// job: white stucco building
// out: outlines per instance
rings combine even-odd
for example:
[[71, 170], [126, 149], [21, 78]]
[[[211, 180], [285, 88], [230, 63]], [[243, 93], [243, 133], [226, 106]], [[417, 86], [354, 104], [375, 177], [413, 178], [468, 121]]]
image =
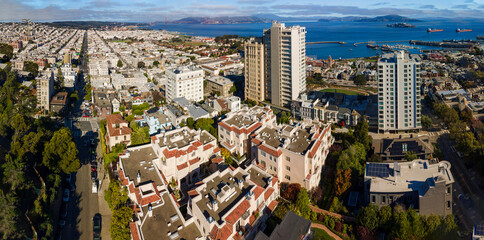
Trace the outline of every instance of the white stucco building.
[[188, 100], [193, 101], [199, 101], [203, 100], [203, 94], [204, 96], [203, 87], [204, 71], [200, 68], [192, 65], [175, 68], [171, 68], [166, 70], [166, 74], [168, 78], [166, 86], [166, 96], [168, 100], [172, 100], [176, 98], [184, 97]]

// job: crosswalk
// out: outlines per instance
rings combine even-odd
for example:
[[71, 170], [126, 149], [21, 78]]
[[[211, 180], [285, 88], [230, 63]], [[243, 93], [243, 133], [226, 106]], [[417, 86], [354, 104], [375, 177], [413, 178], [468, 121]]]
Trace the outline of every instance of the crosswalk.
[[444, 134], [449, 133], [449, 130], [440, 130], [442, 131], [432, 132], [428, 132], [428, 135], [431, 136], [439, 136]]

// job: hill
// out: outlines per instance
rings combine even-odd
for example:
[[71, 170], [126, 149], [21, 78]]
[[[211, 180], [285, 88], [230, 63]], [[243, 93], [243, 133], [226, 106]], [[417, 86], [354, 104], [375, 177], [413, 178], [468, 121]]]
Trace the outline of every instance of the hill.
[[320, 22], [338, 21], [359, 22], [420, 22], [420, 20], [416, 19], [409, 18], [397, 15], [387, 15], [383, 16], [378, 16], [373, 18], [365, 17], [354, 16], [342, 17], [325, 18], [317, 20]]
[[190, 17], [184, 18], [174, 21], [170, 22], [172, 23], [181, 24], [232, 24], [253, 23], [267, 23], [271, 21], [271, 20], [254, 16], [241, 16], [237, 17], [211, 17], [207, 18], [201, 17]]

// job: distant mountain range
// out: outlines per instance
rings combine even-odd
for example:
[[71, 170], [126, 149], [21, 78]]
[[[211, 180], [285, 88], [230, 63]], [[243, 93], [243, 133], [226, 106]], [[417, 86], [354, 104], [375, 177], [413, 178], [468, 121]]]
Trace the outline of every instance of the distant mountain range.
[[371, 18], [367, 17], [350, 16], [346, 17], [325, 18], [317, 20], [320, 22], [340, 21], [359, 22], [420, 22], [421, 20], [409, 18], [397, 15], [387, 15], [383, 16], [379, 16]]
[[206, 17], [208, 18], [200, 17], [190, 17], [184, 18], [174, 21], [170, 22], [172, 23], [179, 24], [231, 24], [254, 23], [267, 23], [272, 21], [269, 19], [262, 18], [255, 16], [238, 16], [236, 17]]
[[278, 21], [294, 22], [297, 21], [310, 21], [329, 22], [336, 21], [359, 22], [419, 22], [420, 20], [405, 17], [397, 15], [391, 15], [372, 17], [374, 18], [357, 16], [337, 17], [320, 18], [314, 17], [283, 17], [273, 14], [255, 14], [251, 16], [223, 17], [188, 17], [173, 21], [170, 23], [181, 24], [231, 24], [254, 23], [268, 23], [275, 20]]

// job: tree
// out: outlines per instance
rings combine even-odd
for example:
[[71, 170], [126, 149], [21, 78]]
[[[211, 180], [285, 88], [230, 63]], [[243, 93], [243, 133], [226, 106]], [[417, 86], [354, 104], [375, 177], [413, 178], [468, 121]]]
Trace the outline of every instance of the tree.
[[158, 63], [160, 62], [156, 60], [153, 62], [153, 66], [158, 67], [160, 63]]
[[310, 193], [312, 193], [309, 195], [311, 195], [313, 202], [317, 204], [318, 202], [322, 200], [323, 195], [323, 191], [322, 191], [321, 187], [317, 186], [318, 187], [313, 188]]
[[334, 181], [335, 191], [335, 195], [338, 197], [342, 196], [351, 186], [351, 181], [350, 183], [351, 177], [351, 169], [347, 169], [343, 170], [342, 169], [338, 169], [335, 178], [335, 183]]
[[360, 209], [357, 216], [357, 223], [362, 226], [363, 226], [369, 229], [368, 230], [372, 231], [378, 227], [378, 221], [379, 223], [378, 214], [379, 210], [377, 206], [373, 204], [371, 204], [367, 206]]
[[129, 226], [129, 222], [132, 217], [132, 209], [128, 207], [124, 206], [118, 209], [113, 211], [113, 214], [111, 218], [111, 222], [110, 231], [111, 239], [116, 240], [130, 240], [131, 238], [130, 230]]
[[[150, 142], [149, 129], [148, 127], [142, 127], [136, 126], [138, 127], [134, 128], [131, 134], [131, 144], [134, 145], [149, 143]], [[135, 125], [137, 125], [136, 122]]]
[[383, 231], [387, 232], [391, 229], [392, 215], [392, 208], [388, 205], [386, 205], [382, 207], [379, 209], [378, 217], [379, 215], [379, 223], [378, 221], [379, 226]]
[[38, 70], [38, 64], [30, 61], [25, 61], [23, 70], [28, 72], [32, 73], [32, 74], [34, 78], [38, 76], [39, 71]]
[[194, 118], [189, 117], [191, 118], [187, 118], [187, 126], [192, 129], [194, 129], [195, 125], [194, 127], [195, 121], [192, 119]]
[[237, 90], [235, 86], [231, 86], [230, 90], [229, 91], [230, 95], [231, 94], [235, 92], [237, 91], [235, 90]]
[[357, 75], [353, 78], [353, 80], [354, 84], [360, 86], [366, 85], [367, 80], [365, 76], [361, 74]]
[[343, 150], [339, 157], [336, 167], [337, 169], [341, 169], [343, 170], [348, 169], [352, 169], [352, 173], [357, 173], [358, 175], [357, 176], [363, 175], [362, 174], [364, 170], [364, 165], [366, 158], [366, 154], [365, 147], [360, 143], [355, 143], [345, 150]]
[[305, 188], [301, 188], [298, 194], [297, 195], [295, 204], [300, 213], [303, 217], [308, 219], [310, 216], [311, 209], [309, 207], [309, 198], [307, 190]]
[[4, 43], [0, 43], [0, 54], [5, 54], [8, 59], [11, 59], [13, 56], [13, 47], [8, 44]]
[[75, 172], [80, 167], [80, 163], [78, 157], [78, 151], [76, 145], [72, 140], [72, 136], [70, 130], [66, 128], [62, 128], [54, 133], [53, 136], [49, 142], [45, 144], [43, 155], [43, 159], [42, 163], [52, 171], [58, 173], [62, 172], [67, 173]]
[[373, 240], [373, 233], [367, 228], [363, 226], [359, 225], [357, 227], [357, 235], [358, 239], [363, 240]]
[[106, 202], [107, 202], [110, 209], [117, 209], [121, 207], [125, 204], [128, 199], [128, 197], [126, 189], [122, 188], [121, 187], [120, 183], [116, 180], [114, 180], [110, 181], [107, 191], [106, 189], [104, 198]]
[[365, 147], [366, 151], [369, 151], [370, 150], [372, 141], [371, 138], [368, 133], [369, 131], [369, 125], [365, 116], [358, 122], [358, 123], [353, 134], [354, 137], [356, 141], [360, 142]]
[[417, 155], [412, 151], [407, 151], [405, 155], [405, 159], [408, 161], [411, 161], [417, 159]]
[[141, 61], [137, 63], [138, 68], [145, 68], [145, 63]]
[[61, 91], [64, 87], [64, 78], [62, 73], [61, 68], [58, 68], [57, 79], [54, 84], [54, 88], [56, 92], [57, 92]]
[[421, 120], [421, 124], [424, 130], [429, 130], [432, 126], [432, 122], [431, 118], [426, 115], [422, 115]]
[[119, 59], [117, 63], [117, 67], [122, 68], [123, 66], [123, 64], [121, 60]]
[[286, 199], [292, 202], [296, 202], [296, 198], [301, 189], [301, 185], [297, 183], [291, 183], [293, 184], [289, 184], [285, 190], [281, 192], [281, 196]]

